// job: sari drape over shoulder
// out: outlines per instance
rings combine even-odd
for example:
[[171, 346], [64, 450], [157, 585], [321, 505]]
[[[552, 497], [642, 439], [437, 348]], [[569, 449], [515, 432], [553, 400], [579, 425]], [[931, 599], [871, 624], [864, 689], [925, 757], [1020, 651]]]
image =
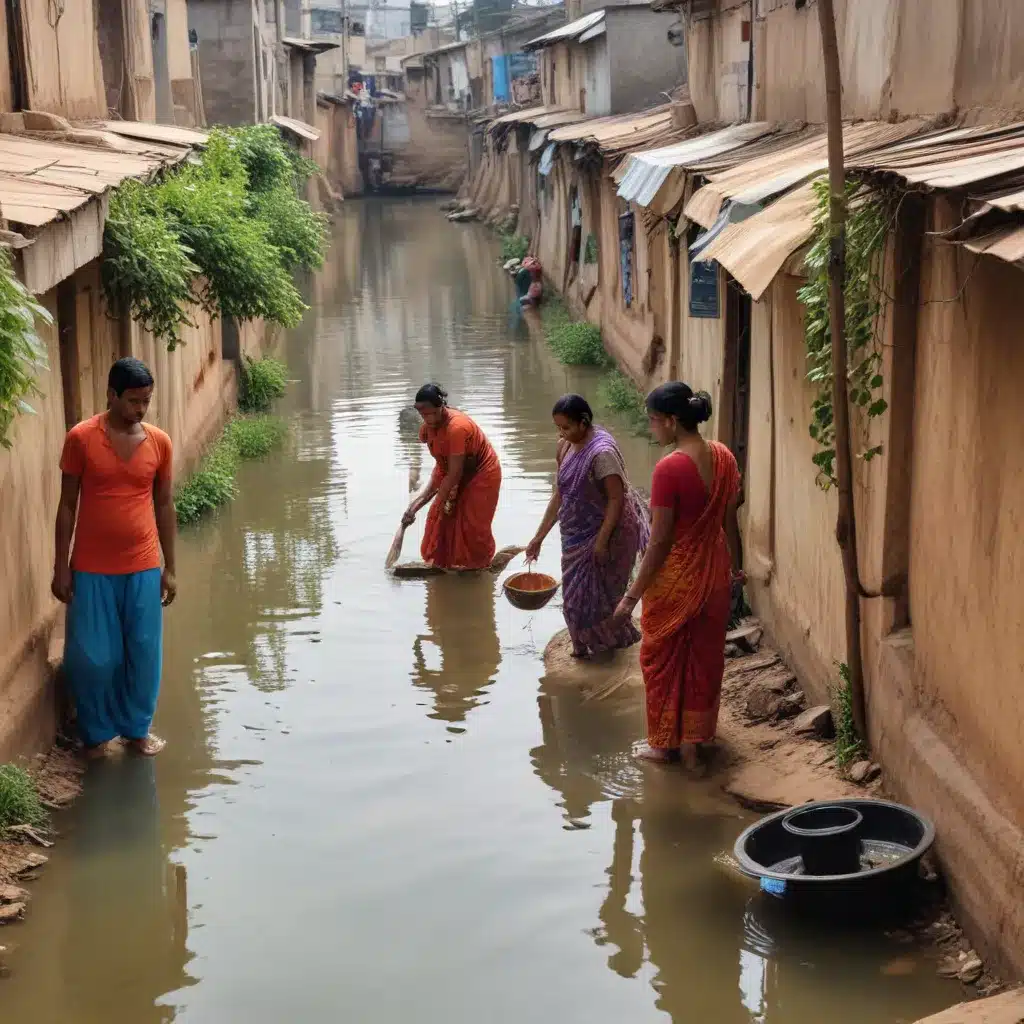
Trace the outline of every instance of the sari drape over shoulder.
[[[645, 549], [649, 536], [648, 515], [641, 498], [629, 484], [622, 456], [612, 435], [601, 427], [595, 427], [587, 443], [578, 451], [566, 450], [559, 465], [558, 486], [561, 502], [559, 512], [562, 554], [563, 611], [575, 652], [580, 655], [631, 646], [641, 638], [631, 619], [615, 629], [609, 619], [628, 586], [637, 555]], [[594, 556], [594, 545], [605, 516], [608, 503], [600, 480], [616, 474], [622, 479], [625, 494], [621, 515], [609, 542], [609, 556], [606, 563], [598, 564]]]
[[490, 566], [496, 550], [492, 527], [501, 485], [501, 468], [496, 454], [480, 427], [464, 413], [449, 408], [446, 422], [437, 428], [422, 426], [420, 438], [428, 447], [435, 460], [431, 486], [439, 487], [448, 471], [449, 458], [462, 454], [466, 460], [462, 478], [446, 504], [435, 499], [429, 510], [421, 551], [424, 562], [444, 568], [482, 569]]
[[[736, 460], [725, 445], [710, 441], [714, 471], [713, 482], [702, 511], [694, 519], [677, 521], [675, 541], [668, 557], [643, 597], [641, 663], [646, 691], [648, 742], [653, 748], [672, 749], [683, 743], [707, 742], [715, 737], [724, 665], [724, 647], [730, 609], [730, 559], [724, 531], [724, 519], [729, 502], [736, 497], [740, 485]], [[686, 468], [676, 464], [665, 466], [665, 471], [682, 479], [689, 473], [692, 481], [687, 486], [704, 486], [689, 457], [675, 452], [662, 461], [686, 459]]]

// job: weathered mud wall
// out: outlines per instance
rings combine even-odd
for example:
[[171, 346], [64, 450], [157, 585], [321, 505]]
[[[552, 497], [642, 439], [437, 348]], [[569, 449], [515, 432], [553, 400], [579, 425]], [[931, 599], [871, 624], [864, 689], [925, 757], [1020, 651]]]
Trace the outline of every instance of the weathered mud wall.
[[[64, 611], [49, 593], [54, 558], [53, 525], [60, 490], [59, 457], [68, 423], [105, 409], [106, 376], [111, 362], [125, 350], [147, 362], [158, 381], [149, 420], [169, 432], [175, 445], [175, 474], [187, 473], [236, 404], [236, 373], [232, 362], [222, 359], [221, 324], [198, 309], [191, 310], [194, 325], [183, 330], [183, 343], [173, 353], [135, 325], [122, 335], [121, 323], [108, 317], [101, 297], [98, 262], [78, 270], [58, 304], [57, 289], [40, 298], [57, 320], [58, 306], [65, 321], [74, 309], [74, 330], [66, 333], [62, 352], [57, 325], [40, 329], [48, 350], [49, 369], [39, 377], [43, 396], [32, 401], [37, 415], [20, 417], [13, 428], [13, 449], [0, 451], [0, 551], [0, 703], [0, 762], [44, 746], [51, 738], [55, 723], [52, 663], [59, 659]], [[264, 324], [245, 324], [240, 332], [242, 350], [257, 356], [266, 342]]]
[[359, 195], [364, 187], [359, 169], [358, 146], [355, 117], [351, 104], [323, 103], [317, 104], [316, 125], [320, 132], [320, 138], [314, 146], [314, 159], [324, 172], [331, 187], [344, 196]]

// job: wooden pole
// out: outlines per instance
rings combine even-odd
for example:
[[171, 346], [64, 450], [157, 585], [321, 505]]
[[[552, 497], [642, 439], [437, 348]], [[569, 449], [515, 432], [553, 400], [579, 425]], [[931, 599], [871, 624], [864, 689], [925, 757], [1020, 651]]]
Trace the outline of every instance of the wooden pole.
[[838, 500], [836, 538], [841, 550], [845, 581], [846, 663], [848, 669], [854, 721], [861, 741], [867, 742], [866, 716], [860, 630], [861, 618], [855, 508], [853, 491], [849, 401], [848, 396], [848, 358], [845, 325], [845, 233], [846, 215], [841, 82], [833, 0], [817, 0], [824, 59], [830, 205], [829, 303], [833, 381], [833, 402]]

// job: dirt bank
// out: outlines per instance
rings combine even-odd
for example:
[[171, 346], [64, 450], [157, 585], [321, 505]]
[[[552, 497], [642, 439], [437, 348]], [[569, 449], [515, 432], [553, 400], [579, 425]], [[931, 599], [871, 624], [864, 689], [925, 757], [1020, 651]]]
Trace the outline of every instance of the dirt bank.
[[[871, 796], [886, 797], [879, 767], [867, 761], [840, 767], [836, 762], [831, 717], [826, 707], [809, 707], [792, 671], [773, 648], [762, 641], [762, 627], [750, 619], [730, 634], [717, 738], [710, 758], [708, 782], [752, 811], [769, 812], [809, 801]], [[978, 997], [990, 996], [1003, 988], [1001, 981], [989, 973], [950, 912], [937, 876], [933, 876], [932, 899], [907, 928], [891, 934], [900, 940], [931, 948], [938, 974], [962, 981], [965, 997], [975, 997], [970, 1015], [937, 1017], [934, 1024], [981, 1024], [991, 1019], [973, 1010]], [[586, 694], [585, 700], [642, 703], [645, 697], [639, 663], [639, 645], [601, 660], [581, 661], [571, 658], [568, 632], [563, 630], [552, 639], [544, 653], [548, 684], [574, 686]], [[1024, 1024], [1024, 1012], [1005, 1021]], [[992, 1024], [1003, 1024], [1004, 1017], [992, 1016]], [[667, 773], [677, 769], [661, 766], [656, 770]]]
[[[47, 860], [45, 850], [53, 845], [55, 836], [51, 829], [17, 826], [7, 830], [0, 842], [0, 925], [7, 925], [21, 919], [26, 911], [30, 893], [23, 885], [35, 879]], [[66, 750], [55, 747], [47, 754], [38, 756], [28, 768], [45, 807], [51, 811], [58, 810], [70, 804], [79, 794], [84, 767], [79, 759]], [[0, 943], [0, 954], [4, 949]]]
[[[734, 648], [735, 655], [727, 661], [717, 739], [710, 763], [710, 779], [744, 806], [757, 811], [772, 811], [803, 802], [871, 794], [881, 786], [877, 774], [867, 786], [858, 786], [841, 776], [836, 768], [832, 742], [807, 729], [803, 696], [796, 687], [796, 679], [772, 648], [756, 642], [760, 629], [750, 623], [749, 635], [742, 638], [750, 653]], [[643, 684], [639, 664], [639, 646], [617, 653], [609, 660], [580, 662], [571, 657], [567, 631], [561, 631], [550, 642], [543, 656], [549, 679], [584, 689], [590, 699], [599, 700], [631, 693], [637, 701], [643, 701]]]

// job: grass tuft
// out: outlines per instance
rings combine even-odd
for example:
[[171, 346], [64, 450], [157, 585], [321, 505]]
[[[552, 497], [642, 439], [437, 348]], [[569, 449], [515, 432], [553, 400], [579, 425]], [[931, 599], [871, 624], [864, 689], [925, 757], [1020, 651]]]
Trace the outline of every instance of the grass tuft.
[[262, 458], [281, 445], [288, 433], [287, 423], [279, 417], [259, 415], [240, 417], [231, 421], [221, 436], [209, 449], [195, 472], [179, 486], [175, 494], [176, 520], [182, 525], [193, 523], [230, 501], [236, 495], [235, 475], [239, 461]]
[[13, 764], [2, 764], [0, 768], [0, 833], [13, 826], [22, 825], [41, 827], [47, 823], [48, 817], [39, 796], [32, 778], [25, 769]]
[[287, 367], [283, 362], [269, 357], [254, 360], [246, 355], [243, 363], [239, 407], [244, 412], [267, 412], [272, 406], [273, 402], [284, 395], [287, 384]]
[[649, 430], [644, 393], [637, 386], [631, 378], [617, 369], [612, 369], [602, 379], [599, 386], [600, 397], [604, 405], [622, 417], [637, 434], [648, 435]]
[[502, 261], [507, 262], [512, 259], [523, 260], [529, 254], [530, 241], [528, 237], [510, 232], [501, 234], [501, 243]]
[[840, 683], [833, 688], [832, 693], [833, 714], [835, 731], [834, 747], [837, 766], [843, 767], [861, 759], [865, 753], [863, 743], [856, 730], [853, 711], [853, 699], [848, 666], [844, 664], [839, 664]]

